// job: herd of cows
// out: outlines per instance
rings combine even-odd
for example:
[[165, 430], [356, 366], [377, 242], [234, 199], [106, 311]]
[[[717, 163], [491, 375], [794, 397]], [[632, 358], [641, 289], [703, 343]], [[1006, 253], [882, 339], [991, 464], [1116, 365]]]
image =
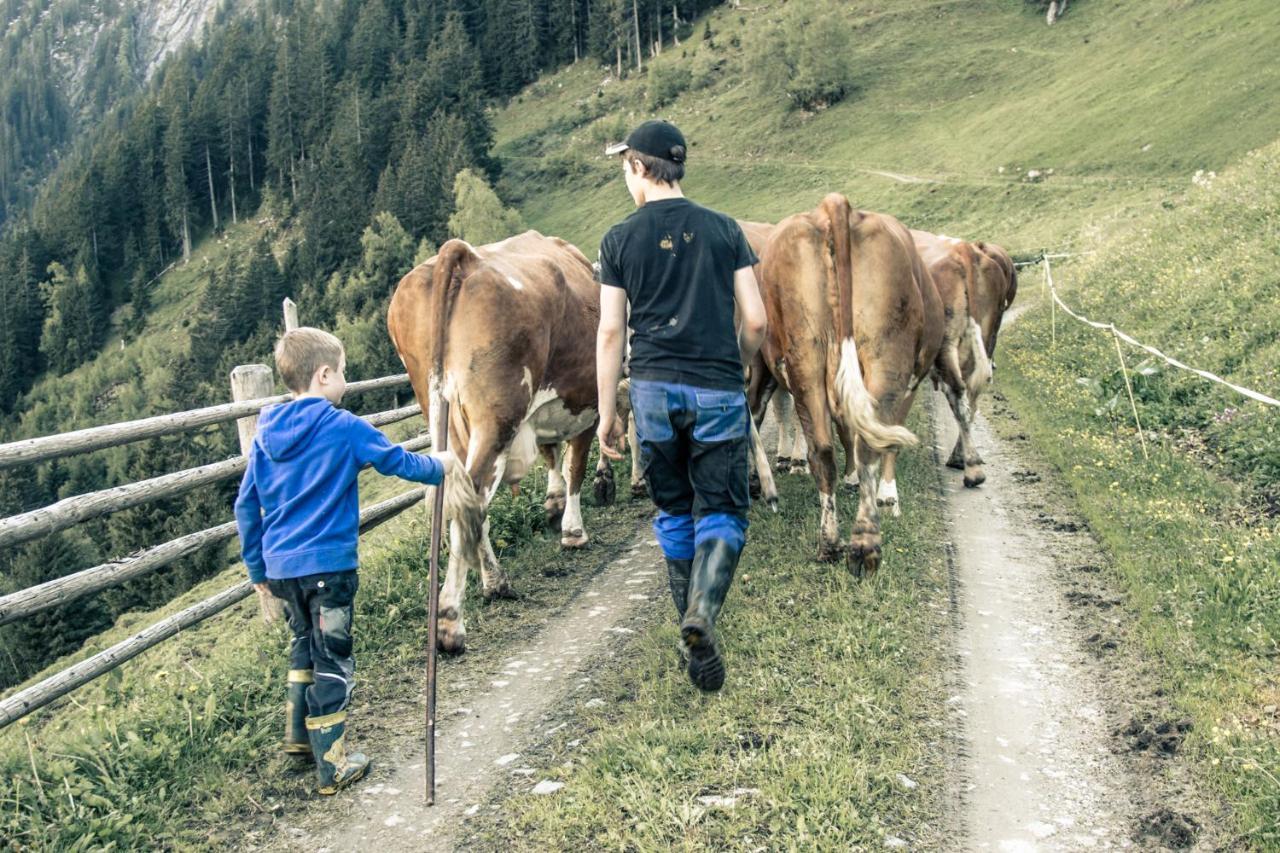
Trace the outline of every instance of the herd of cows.
[[[853, 210], [845, 196], [832, 193], [816, 209], [791, 216], [776, 224], [740, 223], [759, 261], [755, 271], [768, 317], [768, 336], [748, 374], [747, 394], [753, 417], [753, 456], [765, 498], [777, 505], [771, 466], [755, 429], [772, 401], [780, 425], [778, 468], [808, 467], [818, 486], [821, 514], [818, 557], [831, 562], [844, 555], [856, 574], [873, 574], [881, 562], [880, 507], [900, 513], [894, 472], [897, 453], [917, 440], [903, 424], [924, 379], [943, 391], [960, 428], [948, 466], [963, 469], [965, 486], [976, 487], [985, 479], [970, 430], [978, 398], [992, 377], [994, 349], [1001, 322], [1017, 291], [1016, 270], [1007, 252], [993, 243], [969, 242], [908, 229], [890, 215]], [[469, 572], [479, 570], [485, 598], [512, 594], [490, 542], [486, 509], [500, 486], [520, 483], [540, 453], [548, 468], [546, 507], [549, 519], [559, 521], [563, 547], [586, 546], [580, 497], [597, 419], [595, 347], [600, 291], [589, 259], [568, 242], [531, 231], [479, 248], [455, 239], [400, 280], [389, 307], [388, 327], [435, 437], [444, 431], [477, 486], [474, 499], [450, 517], [450, 560], [440, 599], [438, 645], [447, 652], [466, 648], [462, 604]], [[841, 542], [836, 505], [838, 480], [833, 428], [847, 454], [843, 480], [858, 489], [858, 510], [848, 542]], [[597, 499], [610, 501], [614, 493], [612, 470], [602, 458], [594, 474]], [[632, 431], [632, 491], [644, 489]], [[619, 390], [619, 413], [628, 412], [625, 378]], [[442, 422], [442, 401], [448, 401], [448, 427]]]

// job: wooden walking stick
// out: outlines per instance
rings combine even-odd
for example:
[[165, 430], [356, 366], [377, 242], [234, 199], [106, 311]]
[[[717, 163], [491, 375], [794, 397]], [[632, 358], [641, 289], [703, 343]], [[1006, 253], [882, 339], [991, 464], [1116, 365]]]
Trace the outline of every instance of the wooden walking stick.
[[[446, 484], [443, 480], [435, 491], [431, 524], [428, 608], [428, 647], [426, 674], [427, 682], [426, 735], [426, 782], [425, 799], [428, 806], [434, 805], [435, 777], [435, 746], [437, 657], [436, 638], [438, 627], [439, 565], [444, 507], [444, 493]], [[438, 445], [432, 449], [442, 452], [447, 449], [449, 425], [449, 403], [442, 399], [439, 427]]]

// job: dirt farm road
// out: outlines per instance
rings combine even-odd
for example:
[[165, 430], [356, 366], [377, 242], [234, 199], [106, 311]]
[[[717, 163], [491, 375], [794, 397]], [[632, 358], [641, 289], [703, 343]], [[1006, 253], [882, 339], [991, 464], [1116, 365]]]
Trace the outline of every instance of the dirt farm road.
[[[996, 393], [982, 401], [999, 425], [980, 414], [973, 433], [985, 462], [986, 486], [965, 490], [958, 472], [944, 472], [943, 496], [948, 515], [952, 594], [950, 642], [955, 655], [945, 712], [953, 735], [952, 811], [946, 849], [989, 851], [1100, 850], [1163, 845], [1163, 838], [1144, 838], [1141, 827], [1169, 786], [1156, 781], [1148, 759], [1127, 754], [1117, 731], [1134, 711], [1124, 667], [1105, 638], [1123, 634], [1120, 611], [1098, 577], [1098, 545], [1070, 511], [1071, 501], [1017, 433], [1016, 416]], [[407, 734], [353, 793], [295, 815], [265, 839], [248, 840], [247, 849], [346, 851], [450, 850], [466, 837], [465, 818], [493, 805], [491, 793], [515, 777], [519, 789], [555, 786], [521, 761], [551, 734], [574, 723], [574, 704], [591, 698], [591, 671], [606, 664], [629, 635], [650, 629], [666, 596], [664, 563], [646, 523], [640, 523], [628, 551], [593, 576], [573, 600], [531, 639], [510, 649], [499, 672], [440, 695], [438, 805], [423, 805], [424, 770], [420, 737]], [[930, 400], [938, 460], [946, 458], [956, 433], [949, 411], [940, 397]]]

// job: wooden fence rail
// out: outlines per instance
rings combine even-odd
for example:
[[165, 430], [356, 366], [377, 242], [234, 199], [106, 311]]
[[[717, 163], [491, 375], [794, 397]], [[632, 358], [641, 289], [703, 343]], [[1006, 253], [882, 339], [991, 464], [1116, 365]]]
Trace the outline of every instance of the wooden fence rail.
[[[191, 429], [235, 420], [256, 413], [266, 406], [291, 399], [288, 394], [218, 405], [190, 411], [89, 428], [66, 433], [22, 440], [0, 445], [0, 470], [18, 466], [121, 445], [155, 437], [183, 432]], [[408, 374], [390, 376], [351, 383], [346, 391], [348, 395], [408, 385]]]
[[[113, 587], [166, 566], [205, 547], [227, 541], [237, 535], [234, 521], [185, 535], [129, 556], [93, 567], [0, 597], [0, 627], [50, 608], [63, 605], [106, 588]], [[430, 437], [423, 434], [398, 445], [411, 452], [430, 446]], [[227, 461], [240, 462], [243, 469], [243, 459]]]
[[[65, 695], [75, 689], [117, 667], [186, 628], [205, 620], [251, 595], [254, 589], [246, 580], [226, 590], [161, 620], [138, 633], [93, 656], [0, 701], [0, 729]], [[360, 533], [365, 532], [397, 515], [423, 499], [426, 490], [416, 488], [398, 496], [374, 505], [361, 512]], [[229, 525], [234, 536], [234, 523]]]
[[[150, 502], [179, 495], [203, 486], [240, 476], [246, 468], [247, 460], [243, 455], [234, 458], [99, 491], [70, 497], [48, 506], [0, 520], [0, 548], [9, 547], [63, 530], [88, 520]], [[373, 426], [380, 427], [407, 419], [420, 413], [420, 405], [413, 405], [364, 416]]]

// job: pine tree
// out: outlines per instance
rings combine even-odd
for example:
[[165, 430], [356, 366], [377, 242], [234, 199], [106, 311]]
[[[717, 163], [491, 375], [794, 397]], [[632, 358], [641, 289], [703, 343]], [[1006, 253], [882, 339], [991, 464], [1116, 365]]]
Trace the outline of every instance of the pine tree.
[[448, 221], [449, 233], [477, 246], [498, 241], [524, 230], [524, 223], [518, 211], [503, 206], [501, 200], [485, 180], [468, 169], [464, 169], [457, 173], [454, 187], [455, 211]]
[[93, 286], [83, 264], [72, 276], [61, 264], [54, 262], [49, 268], [50, 279], [41, 288], [45, 299], [46, 311], [39, 348], [50, 368], [59, 374], [68, 372], [92, 356], [97, 350], [99, 343], [98, 305]]

